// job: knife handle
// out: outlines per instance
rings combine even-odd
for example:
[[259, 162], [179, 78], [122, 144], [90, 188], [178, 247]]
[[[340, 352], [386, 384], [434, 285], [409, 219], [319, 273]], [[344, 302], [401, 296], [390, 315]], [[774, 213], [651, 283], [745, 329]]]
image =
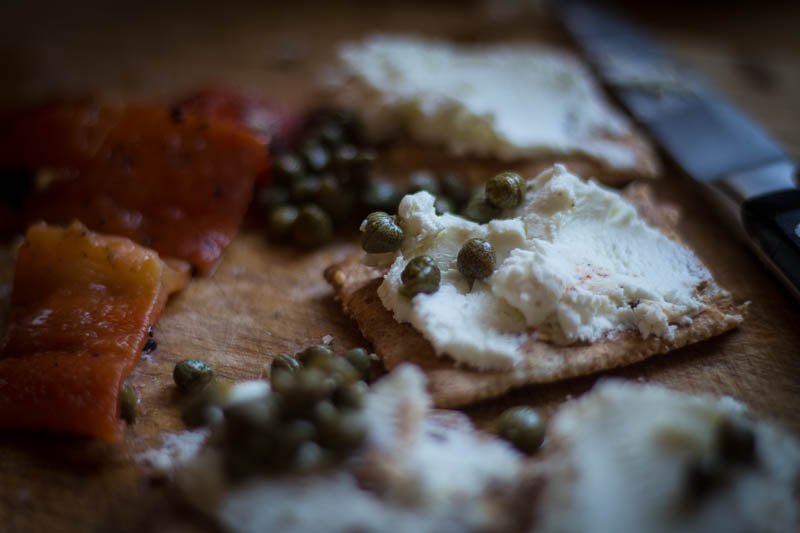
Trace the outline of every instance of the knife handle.
[[793, 188], [757, 196], [745, 201], [741, 208], [741, 221], [757, 253], [793, 293], [800, 299], [800, 190]]

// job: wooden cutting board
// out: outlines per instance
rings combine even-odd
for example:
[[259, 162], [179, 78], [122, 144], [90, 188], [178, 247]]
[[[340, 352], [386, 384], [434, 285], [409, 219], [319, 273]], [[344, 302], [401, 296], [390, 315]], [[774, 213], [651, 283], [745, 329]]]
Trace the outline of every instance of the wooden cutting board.
[[[133, 461], [134, 454], [157, 444], [162, 433], [182, 429], [171, 373], [175, 362], [188, 357], [204, 358], [224, 377], [238, 379], [258, 377], [269, 353], [293, 350], [331, 335], [335, 348], [344, 349], [363, 343], [355, 325], [341, 313], [321, 275], [324, 267], [358, 249], [345, 239], [312, 254], [270, 245], [256, 228], [245, 231], [235, 240], [213, 278], [197, 280], [170, 302], [154, 334], [159, 348], [143, 360], [132, 376], [141, 396], [141, 414], [122, 445], [111, 447], [68, 437], [0, 434], [0, 531], [205, 531], [214, 529], [191, 516], [164, 486], [153, 483]], [[562, 42], [554, 25], [535, 10], [508, 14], [515, 2], [494, 2], [495, 9], [460, 3], [383, 5], [364, 2], [331, 7], [327, 4], [233, 6], [221, 11], [201, 6], [156, 8], [139, 5], [113, 11], [68, 5], [47, 7], [46, 16], [34, 5], [9, 7], [3, 17], [8, 31], [0, 37], [0, 65], [7, 78], [0, 88], [0, 107], [51, 95], [97, 93], [123, 98], [163, 98], [213, 81], [258, 88], [276, 100], [298, 108], [315, 100], [315, 83], [334, 43], [375, 30], [393, 30], [440, 35], [463, 40], [531, 38]], [[775, 420], [800, 436], [800, 309], [741, 244], [722, 228], [688, 181], [672, 170], [654, 186], [659, 198], [682, 207], [681, 235], [736, 298], [752, 302], [747, 322], [734, 333], [610, 374], [666, 384], [685, 391], [727, 394], [748, 403], [756, 414]], [[656, 27], [679, 57], [701, 69], [775, 133], [795, 156], [800, 156], [800, 107], [795, 90], [800, 84], [800, 67], [794, 60], [800, 45], [796, 32], [799, 9], [787, 4], [771, 12], [714, 14], [715, 38], [706, 35], [712, 11], [664, 20]], [[528, 387], [466, 410], [481, 425], [510, 405], [531, 404], [549, 414], [558, 404], [589, 389], [595, 377], [548, 386]], [[7, 281], [10, 266], [8, 255], [0, 255], [0, 279]], [[1, 286], [0, 299], [7, 298], [7, 284]]]

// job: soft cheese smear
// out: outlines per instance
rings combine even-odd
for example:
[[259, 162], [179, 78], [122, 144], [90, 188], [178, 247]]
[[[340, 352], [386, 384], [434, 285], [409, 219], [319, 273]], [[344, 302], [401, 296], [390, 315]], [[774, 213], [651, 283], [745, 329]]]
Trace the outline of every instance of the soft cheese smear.
[[[566, 168], [558, 164], [529, 181], [524, 206], [486, 224], [478, 224], [452, 214], [436, 215], [433, 196], [425, 191], [404, 197], [397, 212], [406, 235], [401, 254], [394, 260], [378, 292], [385, 307], [393, 312], [398, 321], [411, 323], [431, 343], [438, 354], [447, 354], [456, 360], [479, 368], [508, 368], [520, 360], [520, 347], [534, 330], [538, 338], [560, 344], [596, 341], [626, 329], [636, 329], [644, 336], [655, 335], [670, 338], [678, 324], [691, 324], [691, 316], [704, 307], [695, 289], [711, 275], [691, 251], [647, 224], [632, 206], [616, 192], [571, 174]], [[457, 269], [456, 258], [461, 246], [474, 236], [488, 240], [497, 252], [497, 269], [490, 277], [471, 286]], [[411, 301], [399, 295], [402, 272], [410, 258], [425, 254], [434, 258], [442, 272], [442, 283], [437, 293], [416, 295]]]
[[359, 109], [370, 132], [378, 138], [403, 129], [419, 141], [445, 145], [456, 155], [470, 154], [508, 159], [557, 154], [581, 154], [601, 160], [610, 166], [622, 169], [636, 166], [636, 151], [628, 145], [609, 139], [631, 134], [628, 121], [607, 103], [586, 68], [573, 56], [562, 51], [541, 46], [499, 46], [461, 47], [441, 42], [408, 37], [375, 35], [360, 43], [342, 46], [339, 54], [347, 72], [357, 81], [342, 93], [342, 98]]
[[[590, 531], [615, 532], [768, 532], [795, 531], [800, 524], [800, 511], [796, 489], [800, 474], [800, 447], [797, 441], [767, 423], [748, 421], [744, 415], [745, 407], [731, 398], [716, 399], [705, 396], [692, 396], [657, 386], [610, 380], [599, 383], [591, 393], [559, 410], [550, 427], [549, 435], [558, 447], [543, 466], [547, 481], [538, 508], [538, 532], [580, 533]], [[690, 465], [700, 462], [720, 461], [717, 431], [724, 418], [752, 431], [755, 443], [753, 460], [727, 465], [725, 480], [701, 495], [693, 495], [687, 482]]]

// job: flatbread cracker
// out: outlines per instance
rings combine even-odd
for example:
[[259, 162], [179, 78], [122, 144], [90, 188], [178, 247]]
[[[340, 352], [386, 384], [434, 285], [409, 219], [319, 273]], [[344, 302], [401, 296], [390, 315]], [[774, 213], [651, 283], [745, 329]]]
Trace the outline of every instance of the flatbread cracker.
[[447, 172], [455, 172], [464, 177], [464, 181], [471, 185], [483, 184], [488, 177], [507, 170], [515, 171], [524, 176], [534, 176], [556, 163], [562, 163], [579, 175], [591, 175], [596, 181], [613, 186], [620, 186], [639, 178], [646, 179], [657, 179], [661, 173], [661, 164], [652, 146], [646, 138], [636, 130], [630, 135], [615, 140], [632, 148], [636, 154], [636, 163], [629, 169], [615, 168], [586, 157], [555, 154], [551, 157], [539, 157], [527, 160], [505, 161], [499, 159], [452, 155], [445, 149], [402, 140], [396, 141], [381, 149], [378, 161], [378, 172], [394, 176], [405, 176], [419, 169], [428, 169], [440, 174]]
[[[426, 374], [430, 393], [437, 407], [456, 407], [498, 396], [513, 388], [529, 384], [548, 383], [607, 370], [641, 361], [653, 355], [664, 353], [713, 337], [735, 328], [742, 322], [747, 306], [735, 304], [729, 293], [713, 282], [699, 288], [701, 299], [708, 306], [693, 318], [691, 325], [678, 325], [673, 340], [653, 336], [643, 339], [637, 331], [624, 331], [613, 338], [590, 343], [559, 346], [531, 339], [524, 345], [525, 357], [513, 370], [482, 371], [459, 365], [450, 358], [436, 356], [429, 342], [409, 324], [397, 322], [380, 301], [376, 290], [383, 280], [384, 271], [363, 264], [361, 254], [326, 269], [325, 277], [335, 290], [345, 312], [356, 321], [364, 337], [371, 342], [389, 371], [405, 361], [420, 366]], [[678, 218], [676, 209], [671, 206], [656, 205], [647, 186], [637, 185], [626, 190], [625, 196], [634, 203], [648, 221], [669, 235], [674, 235], [674, 227]]]

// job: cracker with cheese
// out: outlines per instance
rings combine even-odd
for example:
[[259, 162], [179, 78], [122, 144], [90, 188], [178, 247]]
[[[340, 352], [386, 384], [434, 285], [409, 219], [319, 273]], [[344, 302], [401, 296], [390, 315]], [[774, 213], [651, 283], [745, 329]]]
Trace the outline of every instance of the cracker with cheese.
[[[397, 216], [405, 234], [401, 250], [367, 262], [383, 261], [383, 265], [369, 266], [361, 255], [330, 267], [325, 273], [345, 308], [390, 370], [405, 361], [420, 365], [426, 373], [431, 394], [437, 406], [459, 406], [498, 395], [520, 385], [551, 382], [631, 364], [727, 332], [742, 323], [745, 306], [737, 305], [690, 250], [671, 237], [676, 216], [672, 208], [655, 205], [640, 186], [627, 195], [639, 207], [648, 221], [621, 194], [576, 176], [559, 164], [529, 181], [523, 204], [482, 225], [453, 215], [436, 215], [431, 195], [423, 192], [404, 197]], [[457, 255], [466, 242], [477, 237], [490, 243], [496, 255], [496, 267], [486, 279], [469, 280], [459, 271]], [[436, 292], [404, 297], [402, 272], [412, 258], [422, 255], [430, 256], [441, 271], [441, 281]]]
[[381, 156], [382, 166], [402, 171], [409, 162], [436, 170], [457, 170], [468, 175], [479, 171], [484, 175], [511, 168], [529, 175], [537, 173], [541, 164], [564, 160], [576, 167], [591, 165], [597, 178], [606, 183], [619, 184], [634, 178], [654, 178], [660, 173], [658, 160], [650, 143], [606, 98], [586, 67], [577, 57], [562, 49], [541, 44], [460, 45], [412, 36], [373, 35], [360, 42], [346, 44], [338, 50], [339, 69], [345, 78], [336, 85], [335, 97], [340, 104], [359, 110], [368, 137], [375, 142], [393, 140]]

